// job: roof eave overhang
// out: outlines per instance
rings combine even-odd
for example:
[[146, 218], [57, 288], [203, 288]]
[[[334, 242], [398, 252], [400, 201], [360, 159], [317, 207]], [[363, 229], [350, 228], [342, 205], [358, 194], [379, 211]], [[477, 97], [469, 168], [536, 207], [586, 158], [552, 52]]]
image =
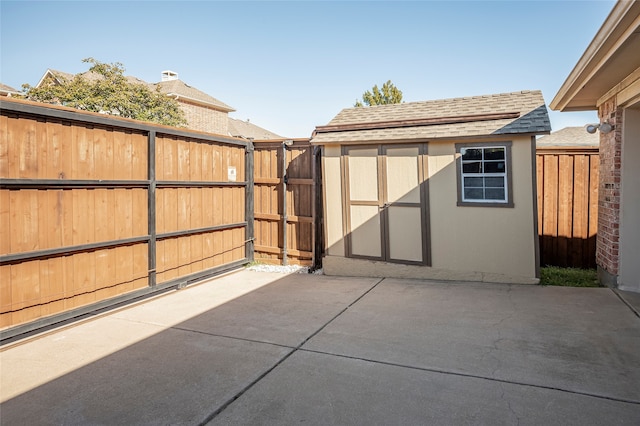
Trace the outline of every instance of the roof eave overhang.
[[602, 97], [612, 90], [625, 76], [620, 78], [619, 73], [614, 73], [624, 61], [625, 68], [636, 69], [640, 68], [640, 56], [628, 55], [616, 55], [625, 48], [633, 50], [636, 44], [640, 46], [640, 2], [618, 1], [604, 22], [600, 29], [567, 78], [550, 104], [550, 109], [562, 111], [581, 111], [596, 110]]
[[495, 141], [512, 140], [515, 138], [525, 138], [529, 139], [539, 135], [548, 135], [551, 131], [539, 131], [541, 132], [523, 133], [491, 134], [461, 135], [453, 135], [433, 137], [407, 138], [385, 139], [369, 139], [365, 140], [359, 139], [350, 139], [325, 141], [312, 138], [310, 141], [311, 145], [323, 146], [324, 145], [361, 145], [392, 144], [409, 144], [433, 142], [483, 141]]

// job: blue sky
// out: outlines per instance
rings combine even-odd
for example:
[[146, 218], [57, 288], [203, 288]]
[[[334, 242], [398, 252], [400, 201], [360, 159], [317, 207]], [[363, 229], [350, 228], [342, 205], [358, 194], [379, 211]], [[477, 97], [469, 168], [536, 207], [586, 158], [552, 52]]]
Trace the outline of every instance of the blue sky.
[[[325, 124], [343, 108], [352, 107], [365, 91], [390, 79], [402, 92], [406, 102], [537, 89], [541, 90], [548, 105], [614, 6], [615, 1], [414, 1], [410, 2], [320, 1], [260, 2], [85, 1], [0, 1], [0, 81], [19, 90], [23, 83], [36, 84], [48, 68], [74, 73], [89, 69], [81, 60], [90, 56], [102, 62], [123, 62], [126, 72], [149, 82], [159, 82], [162, 70], [178, 71], [180, 79], [237, 109], [231, 117], [245, 119], [285, 137], [309, 137], [315, 126]], [[597, 121], [595, 112], [561, 113], [550, 111], [553, 131]]]

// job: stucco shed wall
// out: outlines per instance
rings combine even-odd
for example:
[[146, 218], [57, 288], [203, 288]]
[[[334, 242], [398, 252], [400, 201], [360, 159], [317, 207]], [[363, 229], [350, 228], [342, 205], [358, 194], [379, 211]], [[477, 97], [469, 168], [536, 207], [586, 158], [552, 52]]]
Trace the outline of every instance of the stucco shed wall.
[[454, 143], [429, 142], [429, 177], [432, 261], [433, 267], [453, 270], [499, 274], [535, 278], [536, 274], [536, 237], [534, 233], [534, 204], [531, 141], [530, 137], [512, 139], [513, 208], [457, 206], [455, 151]]
[[[537, 269], [535, 223], [537, 216], [534, 211], [533, 154], [531, 136], [510, 137], [511, 144], [514, 208], [496, 207], [475, 207], [457, 206], [457, 186], [455, 141], [428, 142], [428, 170], [431, 266], [402, 265], [377, 261], [345, 258], [345, 240], [343, 231], [341, 150], [339, 145], [324, 146], [323, 164], [325, 224], [327, 255], [323, 261], [324, 273], [338, 275], [387, 276], [497, 282], [537, 283], [536, 273]], [[466, 143], [482, 141], [465, 140]], [[500, 142], [499, 138], [490, 142]]]

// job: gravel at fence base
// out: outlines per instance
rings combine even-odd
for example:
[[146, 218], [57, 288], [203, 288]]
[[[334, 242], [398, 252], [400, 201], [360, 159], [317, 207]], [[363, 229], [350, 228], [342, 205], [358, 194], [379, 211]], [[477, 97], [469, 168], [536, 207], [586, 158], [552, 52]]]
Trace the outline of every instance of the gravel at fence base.
[[318, 274], [322, 275], [323, 273], [322, 269], [320, 269], [310, 272], [309, 267], [297, 265], [293, 265], [283, 266], [279, 265], [259, 264], [255, 264], [247, 267], [248, 270], [260, 272], [271, 272], [287, 274], [292, 273], [309, 273]]

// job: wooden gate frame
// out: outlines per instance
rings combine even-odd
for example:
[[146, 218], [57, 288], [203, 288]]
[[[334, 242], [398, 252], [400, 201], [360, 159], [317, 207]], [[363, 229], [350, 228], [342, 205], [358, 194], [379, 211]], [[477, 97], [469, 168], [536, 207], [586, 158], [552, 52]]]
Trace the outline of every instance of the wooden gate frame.
[[[0, 341], [5, 342], [10, 339], [56, 324], [87, 315], [128, 302], [182, 287], [190, 283], [240, 267], [252, 261], [254, 256], [253, 242], [254, 238], [253, 214], [254, 203], [253, 166], [253, 144], [249, 141], [130, 120], [83, 112], [63, 107], [46, 106], [28, 101], [2, 100], [0, 106], [3, 115], [13, 114], [37, 118], [42, 117], [49, 119], [128, 130], [147, 134], [147, 180], [32, 179], [0, 178], [0, 189], [18, 190], [29, 189], [143, 188], [147, 190], [148, 224], [147, 235], [130, 238], [0, 255], [0, 266], [14, 264], [26, 261], [51, 258], [140, 243], [148, 243], [148, 285], [140, 289], [14, 326], [0, 331]], [[245, 221], [237, 223], [160, 234], [156, 233], [156, 187], [185, 187], [220, 186], [236, 186], [245, 188]], [[215, 182], [157, 181], [155, 173], [156, 149], [156, 136], [160, 134], [240, 147], [245, 149], [245, 180], [240, 182]], [[229, 229], [245, 227], [245, 258], [157, 284], [156, 279], [156, 249], [158, 239]]]
[[[255, 192], [255, 257], [260, 262], [285, 265], [292, 264], [303, 265], [318, 269], [321, 265], [322, 243], [321, 223], [322, 213], [320, 162], [320, 150], [312, 145], [307, 137], [298, 139], [255, 140], [254, 174]], [[309, 239], [301, 238], [293, 232], [305, 226], [305, 234]], [[300, 210], [307, 210], [306, 214], [300, 214]], [[309, 203], [301, 202], [301, 198]], [[303, 167], [297, 161], [302, 161]]]

